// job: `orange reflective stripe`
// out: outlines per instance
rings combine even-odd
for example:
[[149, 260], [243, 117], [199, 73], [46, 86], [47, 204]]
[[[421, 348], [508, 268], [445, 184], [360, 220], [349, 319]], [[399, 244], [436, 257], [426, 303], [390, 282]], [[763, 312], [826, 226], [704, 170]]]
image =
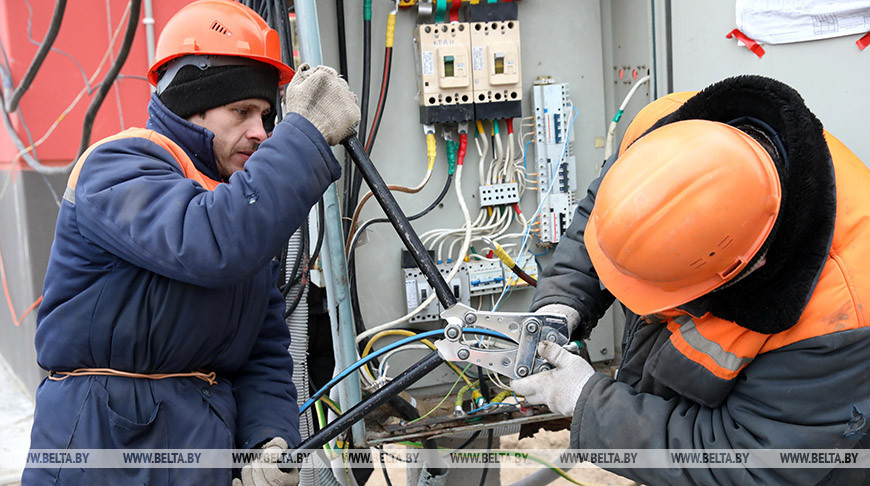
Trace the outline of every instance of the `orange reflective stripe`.
[[620, 156], [634, 141], [642, 135], [660, 119], [681, 107], [685, 102], [696, 94], [696, 91], [681, 92], [671, 93], [648, 104], [637, 114], [628, 127], [624, 135], [618, 152]]
[[729, 380], [737, 376], [742, 369], [752, 361], [769, 336], [740, 327], [734, 323], [717, 318], [708, 313], [700, 318], [692, 319], [687, 317], [668, 320], [668, 328], [672, 334], [670, 340], [680, 353], [702, 366], [719, 378]]
[[199, 171], [181, 147], [169, 138], [152, 130], [137, 128], [131, 128], [104, 139], [90, 146], [75, 163], [70, 175], [64, 197], [74, 203], [74, 192], [82, 165], [94, 149], [105, 143], [126, 138], [144, 138], [157, 144], [169, 152], [178, 163], [185, 177], [195, 181], [208, 190], [213, 190], [221, 183], [206, 176]]

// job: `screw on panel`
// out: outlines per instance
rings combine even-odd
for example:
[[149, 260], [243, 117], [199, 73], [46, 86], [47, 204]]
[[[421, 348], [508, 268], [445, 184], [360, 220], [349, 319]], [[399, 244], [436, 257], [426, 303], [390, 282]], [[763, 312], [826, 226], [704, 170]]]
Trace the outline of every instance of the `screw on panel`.
[[462, 360], [467, 360], [470, 355], [470, 351], [466, 348], [462, 348], [457, 352], [457, 356]]
[[473, 312], [469, 312], [464, 315], [464, 321], [469, 324], [472, 324], [476, 322], [477, 318], [476, 314], [472, 313]]
[[520, 377], [524, 377], [528, 375], [529, 371], [528, 367], [523, 366], [516, 368], [516, 375]]

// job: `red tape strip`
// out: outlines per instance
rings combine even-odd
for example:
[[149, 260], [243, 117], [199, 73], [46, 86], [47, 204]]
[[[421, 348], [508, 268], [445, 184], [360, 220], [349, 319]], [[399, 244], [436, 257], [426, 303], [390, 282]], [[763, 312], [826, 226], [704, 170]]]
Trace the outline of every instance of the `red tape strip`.
[[859, 50], [864, 50], [869, 44], [870, 46], [870, 32], [869, 32], [863, 36], [856, 41], [856, 45], [858, 46]]
[[762, 58], [765, 52], [761, 45], [752, 39], [748, 37], [738, 29], [734, 29], [725, 36], [729, 39], [736, 37], [740, 41], [752, 52], [757, 55], [758, 58]]

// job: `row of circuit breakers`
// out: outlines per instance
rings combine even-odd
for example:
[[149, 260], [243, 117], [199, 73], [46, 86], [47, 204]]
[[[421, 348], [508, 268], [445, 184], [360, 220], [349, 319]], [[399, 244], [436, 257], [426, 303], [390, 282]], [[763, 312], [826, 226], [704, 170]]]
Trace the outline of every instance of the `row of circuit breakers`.
[[448, 123], [489, 119], [501, 119], [521, 116], [522, 84], [520, 57], [520, 38], [517, 3], [508, 3], [479, 5], [470, 9], [468, 15], [469, 21], [418, 25], [414, 33], [415, 50], [419, 89], [420, 121], [425, 124]]
[[[475, 4], [468, 11], [467, 22], [419, 24], [414, 31], [420, 121], [424, 124], [443, 124], [522, 117], [523, 94], [519, 21], [517, 3]], [[573, 140], [572, 121], [577, 115], [570, 101], [568, 83], [557, 83], [547, 76], [540, 76], [531, 88], [534, 126], [534, 159], [527, 157], [526, 172], [535, 174], [538, 213], [535, 223], [535, 235], [540, 246], [554, 246], [570, 224], [576, 207], [576, 165], [571, 145]], [[499, 295], [507, 288], [512, 291], [530, 288], [499, 261], [473, 260], [464, 262], [449, 284], [459, 302], [469, 305], [472, 297]], [[409, 256], [403, 253], [402, 263], [407, 309], [410, 313], [434, 291]], [[518, 182], [481, 185], [478, 194], [481, 208], [504, 206], [520, 202]], [[435, 299], [428, 307], [409, 322], [438, 321], [442, 306]], [[535, 279], [538, 274], [537, 262], [531, 258], [521, 264], [524, 271]], [[449, 262], [437, 264], [445, 278], [455, 264]]]

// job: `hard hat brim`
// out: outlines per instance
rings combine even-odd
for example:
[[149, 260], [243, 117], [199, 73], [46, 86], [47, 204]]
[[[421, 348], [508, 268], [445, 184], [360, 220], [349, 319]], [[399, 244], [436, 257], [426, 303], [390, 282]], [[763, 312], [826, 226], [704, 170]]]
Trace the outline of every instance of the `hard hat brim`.
[[637, 315], [649, 315], [671, 309], [696, 299], [710, 292], [722, 284], [722, 279], [711, 279], [693, 285], [683, 286], [670, 291], [625, 274], [612, 263], [602, 250], [596, 238], [597, 228], [595, 217], [590, 215], [584, 234], [584, 242], [589, 256], [599, 279], [607, 290], [611, 292], [620, 302]]

